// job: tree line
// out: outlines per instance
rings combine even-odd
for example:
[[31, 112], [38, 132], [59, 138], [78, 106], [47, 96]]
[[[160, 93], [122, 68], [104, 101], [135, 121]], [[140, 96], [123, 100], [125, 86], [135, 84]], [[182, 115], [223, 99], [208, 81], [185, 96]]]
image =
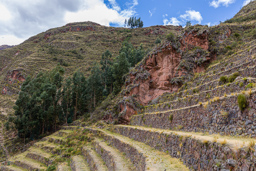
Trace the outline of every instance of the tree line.
[[127, 20], [126, 18], [124, 24], [125, 27], [129, 27], [133, 29], [134, 28], [142, 28], [143, 26], [144, 25], [142, 20], [141, 19], [141, 18], [136, 19], [136, 17], [131, 17]]
[[142, 45], [136, 48], [130, 42], [124, 41], [117, 57], [113, 58], [111, 52], [107, 50], [103, 53], [99, 64], [95, 63], [90, 72], [90, 75], [87, 79], [80, 70], [75, 72], [72, 77], [64, 78], [65, 69], [58, 65], [52, 70], [47, 72], [40, 72], [35, 78], [27, 77], [25, 82], [23, 83], [17, 100], [14, 107], [15, 113], [15, 117], [10, 117], [6, 125], [7, 129], [10, 125], [10, 123], [14, 123], [15, 127], [18, 131], [18, 136], [25, 139], [28, 138], [35, 139], [49, 132], [55, 131], [60, 125], [73, 122], [79, 116], [89, 117], [89, 112], [92, 112], [110, 93], [118, 94], [125, 80], [124, 75], [128, 73], [130, 67], [134, 67], [139, 61], [141, 61], [145, 53]]

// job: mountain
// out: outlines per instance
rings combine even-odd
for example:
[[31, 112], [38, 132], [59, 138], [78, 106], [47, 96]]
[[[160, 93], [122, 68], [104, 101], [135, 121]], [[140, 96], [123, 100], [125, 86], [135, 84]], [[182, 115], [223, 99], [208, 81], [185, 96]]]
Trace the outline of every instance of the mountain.
[[108, 50], [111, 52], [114, 57], [118, 55], [118, 52], [124, 40], [128, 40], [136, 47], [143, 43], [144, 49], [149, 50], [155, 45], [155, 41], [158, 37], [162, 39], [170, 32], [179, 32], [183, 29], [181, 27], [167, 26], [154, 26], [146, 28], [139, 28], [135, 29], [121, 28], [107, 27], [91, 22], [86, 22], [82, 23], [71, 23], [59, 28], [55, 28], [39, 34], [30, 38], [21, 44], [9, 49], [7, 49], [0, 51], [0, 88], [1, 89], [0, 102], [1, 106], [0, 111], [1, 115], [5, 115], [13, 113], [12, 107], [19, 91], [22, 83], [28, 75], [35, 76], [38, 72], [52, 69], [59, 63], [65, 68], [66, 76], [72, 75], [78, 69], [87, 76], [88, 76], [90, 69], [94, 62], [98, 62], [101, 58], [102, 53]]
[[0, 48], [0, 50], [4, 50], [5, 49], [15, 47], [13, 46], [5, 45], [1, 45]]
[[[68, 58], [70, 41], [74, 44], [78, 53], [86, 59], [86, 55], [78, 48], [94, 47], [98, 57], [105, 49], [98, 53], [97, 47], [107, 46], [111, 50], [117, 53], [119, 43], [97, 43], [110, 34], [109, 38], [118, 37], [118, 33], [127, 38], [137, 47], [142, 41], [149, 50], [143, 59], [125, 76], [126, 80], [119, 95], [110, 94], [91, 114], [89, 121], [82, 118], [69, 125], [64, 126], [58, 131], [35, 142], [17, 148], [12, 141], [4, 141], [12, 135], [8, 131], [0, 142], [3, 149], [0, 153], [6, 161], [2, 163], [1, 170], [144, 170], [175, 170], [179, 171], [194, 170], [255, 170], [256, 128], [256, 50], [255, 42], [256, 34], [255, 18], [251, 18], [252, 11], [256, 8], [255, 2], [251, 2], [230, 20], [212, 27], [197, 25], [184, 28], [171, 26], [166, 27], [160, 26], [131, 30], [122, 28], [103, 27], [93, 23], [78, 23], [51, 30], [31, 38], [19, 46], [29, 50], [13, 51], [18, 46], [4, 51], [6, 55], [1, 55], [4, 62], [2, 69], [2, 78], [10, 91], [2, 98], [6, 101], [15, 99], [15, 93], [20, 88], [11, 87], [13, 79], [20, 82], [27, 78], [23, 75], [51, 68], [49, 64], [39, 61], [43, 56], [49, 63], [54, 57], [52, 68], [60, 58], [69, 65], [64, 66], [69, 75], [78, 67], [87, 75], [88, 71]], [[90, 37], [98, 37], [97, 41], [83, 43], [88, 39], [74, 38], [83, 29], [82, 36], [94, 32]], [[29, 64], [36, 59], [39, 63], [38, 68], [33, 69]], [[154, 42], [159, 36], [162, 41], [155, 46]], [[89, 67], [83, 59], [76, 59], [84, 65]], [[16, 150], [24, 152], [10, 157]], [[110, 45], [118, 46], [116, 52]], [[8, 75], [7, 68], [11, 68], [15, 66]], [[3, 57], [12, 53], [17, 56], [9, 55], [7, 59]], [[60, 41], [62, 37], [66, 37], [64, 42]], [[96, 56], [90, 60], [98, 61]], [[5, 131], [2, 126], [1, 135]], [[22, 66], [24, 70], [17, 69]], [[106, 32], [109, 28], [112, 32]], [[51, 39], [51, 43], [45, 45]], [[70, 29], [75, 31], [70, 33]], [[14, 96], [10, 96], [11, 92]]]

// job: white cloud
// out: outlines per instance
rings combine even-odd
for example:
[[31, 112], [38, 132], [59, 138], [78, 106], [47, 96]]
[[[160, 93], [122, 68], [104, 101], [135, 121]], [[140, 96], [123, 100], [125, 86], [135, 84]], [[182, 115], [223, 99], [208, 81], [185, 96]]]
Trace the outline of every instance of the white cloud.
[[229, 5], [235, 2], [235, 0], [212, 0], [214, 1], [210, 2], [210, 6], [214, 6], [212, 7], [217, 8], [221, 5], [228, 7]]
[[66, 12], [64, 19], [67, 22], [89, 21], [92, 21], [103, 25], [108, 26], [112, 23], [118, 24], [120, 26], [124, 25], [123, 24], [125, 19], [127, 19], [135, 14], [136, 12], [134, 9], [135, 6], [139, 4], [137, 0], [133, 0], [133, 2], [131, 3], [127, 3], [128, 7], [128, 8], [119, 12], [120, 8], [116, 3], [114, 0], [111, 0], [111, 3], [114, 8], [111, 8], [113, 9], [107, 7], [103, 0], [95, 0], [93, 1], [89, 0], [85, 0], [90, 2], [90, 5], [88, 6], [87, 2], [84, 3], [84, 7], [82, 8], [77, 12]]
[[212, 26], [211, 25], [211, 22], [207, 23], [208, 27]]
[[170, 25], [179, 26], [181, 23], [177, 18], [173, 17], [171, 18], [169, 19], [171, 20], [165, 19], [163, 21], [164, 25]]
[[164, 18], [168, 16], [168, 14], [164, 14], [163, 16]]
[[189, 21], [193, 21], [192, 20], [198, 21], [199, 25], [203, 19], [200, 13], [200, 12], [193, 10], [189, 10], [187, 11], [186, 12], [186, 13], [182, 15], [179, 16], [185, 20]]
[[22, 43], [24, 40], [24, 39], [16, 37], [17, 36], [11, 35], [3, 35], [5, 36], [1, 36], [0, 39], [0, 45], [5, 45], [3, 44], [10, 45], [14, 45]]
[[37, 34], [51, 28], [58, 27], [70, 22], [79, 22], [90, 21], [98, 23], [107, 26], [111, 23], [123, 26], [124, 20], [136, 14], [135, 8], [138, 4], [138, 0], [127, 0], [128, 2], [121, 8], [115, 0], [108, 0], [109, 6], [104, 3], [104, 0], [35, 0], [0, 0], [0, 44], [8, 44], [8, 37], [12, 40], [11, 44], [17, 44], [33, 35]]
[[153, 14], [149, 9], [149, 13], [151, 17]]
[[6, 21], [10, 20], [12, 16], [11, 15], [10, 11], [2, 4], [0, 4], [0, 20], [2, 21]]
[[247, 5], [248, 4], [253, 1], [255, 0], [246, 0], [243, 2], [243, 6]]
[[109, 2], [112, 6], [114, 10], [118, 11], [122, 10], [121, 9], [118, 4], [117, 4], [115, 0], [109, 0]]

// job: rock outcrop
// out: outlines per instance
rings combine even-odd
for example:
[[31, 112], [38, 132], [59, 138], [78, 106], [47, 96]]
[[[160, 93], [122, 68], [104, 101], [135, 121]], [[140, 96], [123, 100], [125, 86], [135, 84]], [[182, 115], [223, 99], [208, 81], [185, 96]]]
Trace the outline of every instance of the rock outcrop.
[[[165, 93], [169, 93], [177, 91], [182, 86], [183, 82], [188, 80], [193, 77], [194, 73], [199, 73], [205, 71], [205, 65], [207, 64], [216, 57], [216, 52], [211, 49], [209, 38], [210, 30], [206, 28], [200, 29], [196, 28], [191, 30], [187, 29], [182, 36], [176, 38], [170, 42], [167, 42], [163, 45], [157, 48], [151, 53], [139, 64], [129, 74], [126, 80], [125, 88], [122, 92], [123, 100], [119, 105], [119, 122], [124, 123], [129, 122], [129, 117], [138, 112], [138, 108], [131, 105], [133, 103], [124, 103], [124, 101], [132, 101], [127, 99], [132, 99], [141, 105], [147, 105]], [[216, 37], [218, 42], [229, 37], [231, 32], [228, 28], [223, 37]]]

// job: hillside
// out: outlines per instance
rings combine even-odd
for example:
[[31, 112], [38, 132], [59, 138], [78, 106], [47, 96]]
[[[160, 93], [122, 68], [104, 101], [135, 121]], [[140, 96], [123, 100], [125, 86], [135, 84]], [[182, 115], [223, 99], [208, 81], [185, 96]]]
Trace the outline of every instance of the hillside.
[[0, 50], [4, 50], [5, 49], [15, 47], [13, 46], [5, 45], [1, 45], [0, 48]]
[[[229, 21], [213, 27], [197, 25], [184, 28], [176, 27], [165, 27], [159, 26], [144, 28], [143, 37], [152, 43], [144, 46], [152, 47], [142, 61], [132, 68], [126, 76], [125, 84], [118, 95], [110, 94], [94, 112], [90, 114], [90, 120], [81, 119], [68, 126], [62, 126], [60, 130], [32, 144], [25, 152], [9, 157], [7, 151], [11, 148], [9, 143], [0, 143], [4, 147], [2, 153], [6, 154], [8, 159], [2, 165], [1, 169], [9, 171], [32, 170], [70, 170], [75, 171], [100, 170], [110, 170], [167, 171], [175, 170], [179, 171], [192, 170], [255, 170], [256, 142], [256, 50], [255, 42], [256, 34], [256, 18], [251, 18], [251, 13], [256, 7], [256, 2], [251, 2]], [[158, 35], [151, 40], [148, 33], [153, 33], [155, 29], [167, 29], [161, 38], [161, 44], [153, 45]], [[143, 29], [135, 29], [124, 34], [132, 34], [130, 41], [136, 45], [133, 32], [142, 31]], [[70, 73], [74, 71], [73, 65], [65, 66]], [[97, 25], [93, 25], [97, 28], [110, 29]], [[236, 19], [242, 16], [244, 21]], [[145, 37], [145, 30], [150, 30]], [[55, 54], [58, 60], [61, 55]], [[22, 80], [21, 74], [16, 77]], [[32, 38], [25, 42], [38, 39]], [[42, 50], [41, 54], [45, 54]]]
[[21, 44], [10, 49], [0, 51], [0, 86], [1, 90], [0, 101], [1, 106], [0, 113], [3, 115], [11, 114], [13, 103], [19, 90], [21, 84], [28, 75], [35, 76], [40, 71], [46, 71], [52, 69], [59, 63], [64, 67], [66, 73], [66, 77], [73, 74], [78, 69], [87, 76], [88, 76], [90, 69], [94, 62], [98, 62], [101, 58], [102, 53], [108, 50], [111, 52], [114, 57], [118, 55], [118, 52], [124, 40], [128, 40], [136, 47], [143, 43], [144, 50], [150, 50], [155, 44], [155, 40], [158, 38], [163, 38], [170, 32], [179, 32], [182, 28], [171, 26], [155, 26], [147, 28], [130, 29], [122, 28], [106, 27], [90, 22], [83, 23], [79, 23], [67, 24], [66, 26], [49, 30], [30, 38]]

